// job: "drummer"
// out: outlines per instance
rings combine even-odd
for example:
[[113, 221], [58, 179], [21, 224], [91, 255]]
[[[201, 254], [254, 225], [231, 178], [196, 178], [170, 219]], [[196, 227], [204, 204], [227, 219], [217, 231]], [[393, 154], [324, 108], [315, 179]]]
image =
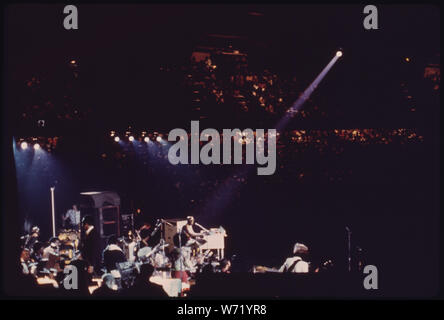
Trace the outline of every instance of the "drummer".
[[50, 255], [54, 256], [58, 256], [59, 254], [60, 241], [58, 238], [54, 237], [53, 237], [49, 239], [49, 244], [43, 251], [43, 258], [48, 260]]

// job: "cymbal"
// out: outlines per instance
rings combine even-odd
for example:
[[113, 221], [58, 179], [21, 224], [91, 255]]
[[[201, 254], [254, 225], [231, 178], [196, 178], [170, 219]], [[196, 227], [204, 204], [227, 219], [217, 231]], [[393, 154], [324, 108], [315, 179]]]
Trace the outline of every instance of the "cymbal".
[[139, 258], [143, 258], [150, 254], [152, 250], [152, 248], [150, 247], [145, 247], [141, 248], [138, 252], [137, 255]]

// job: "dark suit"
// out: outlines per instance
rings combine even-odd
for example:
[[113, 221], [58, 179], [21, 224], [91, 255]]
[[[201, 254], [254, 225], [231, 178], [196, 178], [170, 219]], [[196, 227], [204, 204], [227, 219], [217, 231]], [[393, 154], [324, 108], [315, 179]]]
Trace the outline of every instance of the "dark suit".
[[94, 227], [87, 235], [85, 231], [82, 235], [81, 248], [80, 250], [83, 258], [90, 265], [95, 267], [95, 269], [99, 268], [100, 263], [99, 242], [98, 233]]
[[124, 253], [120, 250], [113, 250], [114, 248], [109, 249], [111, 248], [108, 247], [103, 253], [103, 261], [106, 268], [109, 273], [112, 270], [117, 269], [116, 264], [117, 263], [125, 262], [127, 261]]

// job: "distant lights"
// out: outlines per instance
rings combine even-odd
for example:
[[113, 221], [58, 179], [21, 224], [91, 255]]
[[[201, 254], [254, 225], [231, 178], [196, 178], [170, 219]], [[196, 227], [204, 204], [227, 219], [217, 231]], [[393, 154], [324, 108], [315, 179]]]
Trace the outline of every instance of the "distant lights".
[[162, 140], [162, 139], [159, 135], [156, 139], [157, 142], [161, 142]]
[[129, 139], [130, 142], [133, 142], [134, 140], [134, 136], [130, 136]]
[[37, 150], [41, 149], [40, 148], [40, 145], [37, 143], [34, 144], [34, 149]]
[[341, 57], [343, 54], [344, 53], [340, 50], [336, 52], [336, 56], [339, 57]]
[[24, 141], [23, 141], [20, 146], [21, 146], [21, 149], [24, 150], [28, 148], [28, 143]]
[[117, 142], [121, 141], [120, 140], [120, 139], [117, 135], [115, 138], [114, 136], [114, 141]]
[[146, 143], [150, 142], [150, 138], [149, 137], [145, 137], [144, 139], [144, 143], [145, 141]]

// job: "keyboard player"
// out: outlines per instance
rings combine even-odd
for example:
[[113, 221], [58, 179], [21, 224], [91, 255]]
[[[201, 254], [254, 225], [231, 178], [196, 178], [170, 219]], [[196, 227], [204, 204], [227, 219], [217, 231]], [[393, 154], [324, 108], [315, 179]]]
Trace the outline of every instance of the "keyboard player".
[[[185, 241], [185, 246], [200, 246], [206, 243], [207, 242], [203, 238], [209, 231], [198, 223], [195, 223], [195, 220], [193, 216], [188, 216], [187, 219], [187, 223], [182, 229], [183, 238]], [[198, 232], [195, 231], [194, 226], [197, 226], [201, 230]]]

